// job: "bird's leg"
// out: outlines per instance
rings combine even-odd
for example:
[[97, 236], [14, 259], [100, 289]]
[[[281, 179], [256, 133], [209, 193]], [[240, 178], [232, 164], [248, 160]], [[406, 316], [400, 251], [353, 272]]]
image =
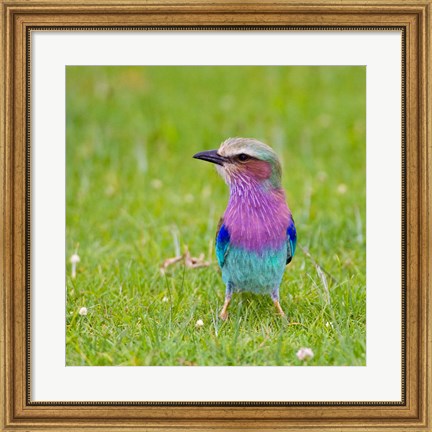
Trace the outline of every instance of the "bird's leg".
[[225, 321], [228, 317], [228, 313], [227, 310], [232, 297], [233, 289], [231, 283], [228, 283], [226, 287], [225, 299], [224, 304], [219, 316], [220, 316], [221, 319]]
[[276, 308], [278, 314], [282, 316], [285, 316], [285, 314], [282, 308], [281, 307], [279, 300], [279, 287], [278, 287], [272, 290], [271, 297]]
[[228, 311], [227, 311], [229, 304], [231, 300], [231, 297], [226, 297], [224, 303], [224, 304], [219, 316], [220, 316], [221, 319], [225, 321], [228, 317]]

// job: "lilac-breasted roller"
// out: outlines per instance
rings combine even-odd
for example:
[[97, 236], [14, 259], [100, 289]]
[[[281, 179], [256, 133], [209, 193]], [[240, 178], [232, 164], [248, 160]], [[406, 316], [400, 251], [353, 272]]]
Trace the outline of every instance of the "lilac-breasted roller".
[[215, 163], [218, 171], [230, 188], [230, 198], [224, 214], [219, 223], [216, 235], [216, 254], [226, 288], [225, 300], [220, 316], [224, 321], [228, 315], [227, 311], [233, 292], [246, 291], [263, 294], [270, 294], [279, 315], [285, 315], [279, 303], [279, 289], [285, 267], [293, 258], [296, 246], [296, 230], [291, 212], [287, 204], [284, 191], [281, 186], [281, 165], [275, 152], [267, 145], [257, 140], [248, 138], [229, 138], [221, 144], [219, 149], [197, 153], [192, 157]]

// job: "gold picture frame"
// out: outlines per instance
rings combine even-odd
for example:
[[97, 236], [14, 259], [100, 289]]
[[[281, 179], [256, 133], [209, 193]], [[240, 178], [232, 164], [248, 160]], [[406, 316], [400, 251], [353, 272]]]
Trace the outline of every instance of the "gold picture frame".
[[[431, 14], [432, 0], [373, 0], [337, 2], [319, 0], [262, 2], [251, 0], [245, 2], [177, 0], [141, 2], [132, 0], [101, 1], [30, 0], [25, 2], [1, 0], [2, 23], [1, 66], [1, 145], [0, 159], [2, 226], [0, 237], [2, 274], [0, 297], [1, 310], [0, 363], [1, 369], [0, 430], [213, 430], [299, 430], [303, 432], [317, 430], [342, 431], [432, 431], [431, 396], [432, 391], [431, 284], [431, 198], [430, 175], [432, 142], [431, 137]], [[28, 34], [32, 28], [55, 29], [93, 29], [165, 27], [169, 24], [173, 28], [267, 28], [284, 27], [334, 29], [401, 29], [404, 38], [403, 57], [404, 105], [403, 133], [406, 178], [403, 240], [406, 246], [404, 279], [406, 283], [403, 331], [405, 338], [403, 353], [404, 395], [402, 403], [281, 403], [145, 403], [34, 403], [29, 400], [29, 336], [30, 332], [29, 309], [30, 284], [29, 273], [30, 217], [29, 202], [30, 170], [28, 156], [29, 120], [28, 77], [29, 57]]]

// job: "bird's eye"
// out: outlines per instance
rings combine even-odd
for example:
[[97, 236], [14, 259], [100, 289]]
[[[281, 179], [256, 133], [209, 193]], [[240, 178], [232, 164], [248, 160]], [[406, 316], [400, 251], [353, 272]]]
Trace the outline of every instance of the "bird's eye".
[[239, 154], [238, 156], [238, 160], [240, 160], [242, 162], [247, 161], [250, 157], [248, 155], [241, 153], [243, 154]]

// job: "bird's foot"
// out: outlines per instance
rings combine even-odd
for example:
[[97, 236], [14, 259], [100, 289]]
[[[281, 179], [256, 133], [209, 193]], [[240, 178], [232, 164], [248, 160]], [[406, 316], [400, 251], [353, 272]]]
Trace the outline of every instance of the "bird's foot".
[[228, 318], [228, 312], [225, 310], [223, 310], [221, 311], [219, 316], [221, 320], [226, 321]]
[[280, 316], [285, 317], [286, 315], [281, 307], [281, 306], [278, 300], [274, 300], [274, 304], [276, 308], [277, 312]]

